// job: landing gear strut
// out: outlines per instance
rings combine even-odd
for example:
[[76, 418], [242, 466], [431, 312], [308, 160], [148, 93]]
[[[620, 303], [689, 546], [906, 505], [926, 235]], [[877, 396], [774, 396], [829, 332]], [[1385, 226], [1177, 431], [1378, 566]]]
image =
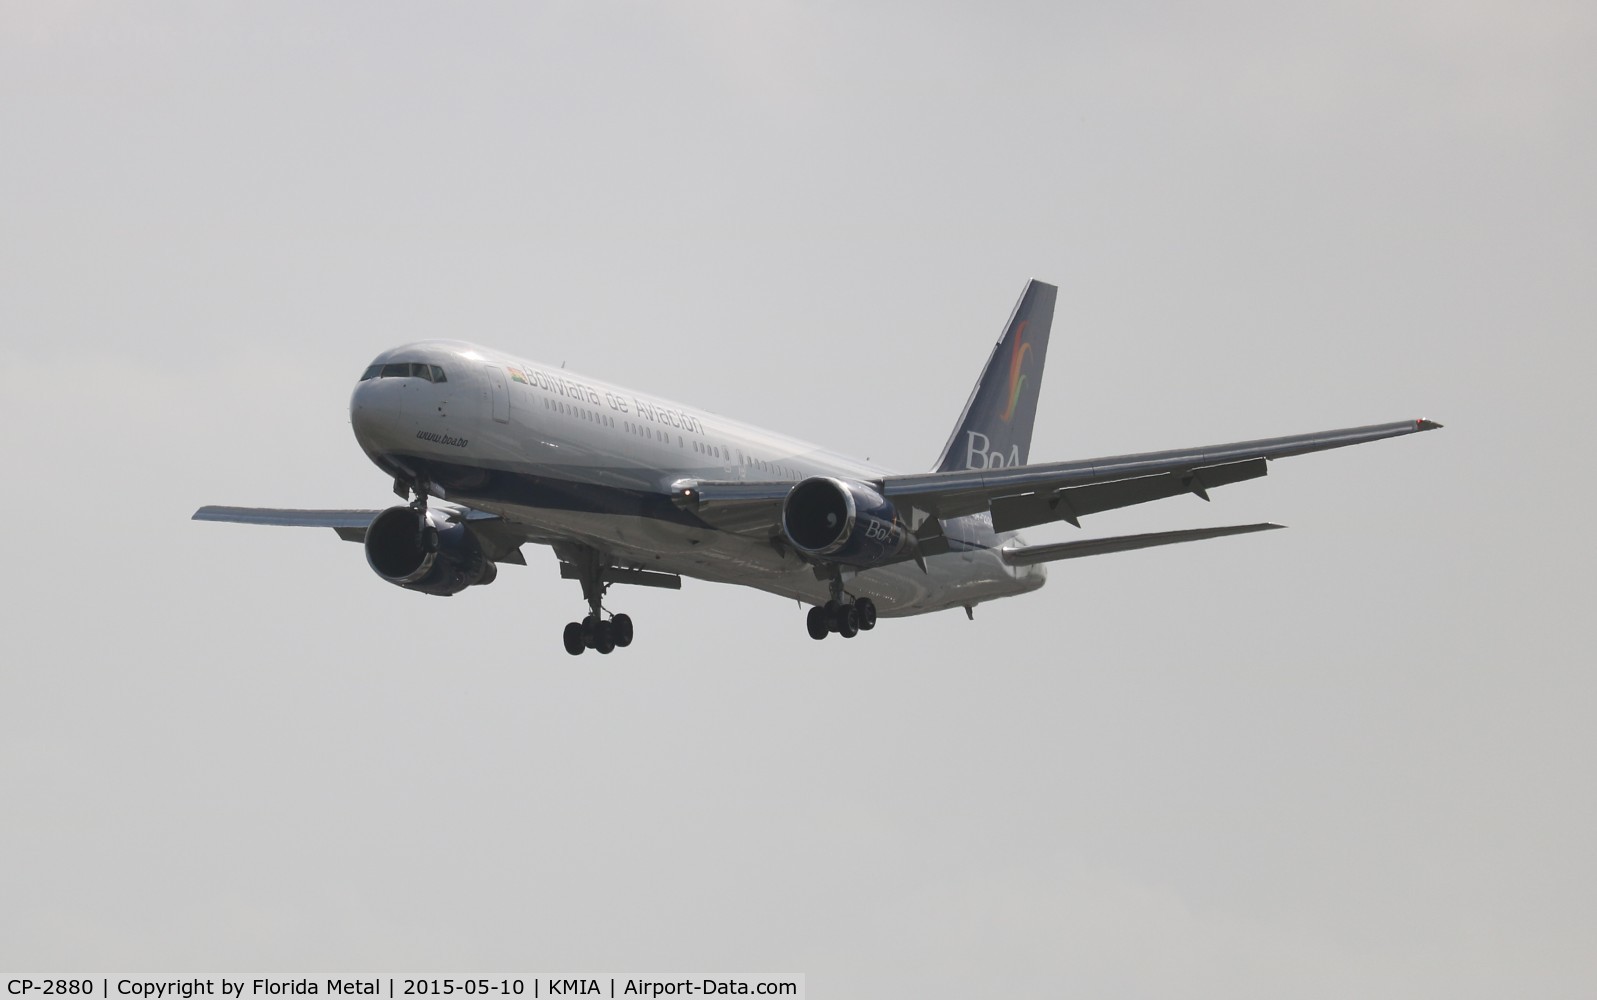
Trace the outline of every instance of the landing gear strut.
[[583, 548], [574, 552], [561, 554], [574, 567], [586, 601], [589, 606], [589, 613], [582, 621], [567, 623], [563, 633], [563, 645], [570, 655], [579, 655], [589, 648], [605, 655], [630, 645], [634, 636], [633, 622], [627, 614], [614, 614], [608, 620], [604, 618], [603, 598], [609, 587], [603, 578], [608, 563], [596, 550]]
[[394, 492], [402, 498], [415, 494], [409, 505], [417, 515], [420, 548], [427, 553], [436, 553], [439, 545], [439, 536], [437, 528], [433, 526], [428, 517], [428, 500], [429, 484], [426, 479], [419, 479], [412, 483], [397, 477], [394, 481]]
[[852, 638], [862, 631], [868, 631], [874, 628], [877, 620], [877, 611], [873, 601], [865, 597], [851, 600], [844, 590], [840, 575], [835, 575], [831, 584], [831, 598], [826, 604], [812, 607], [807, 614], [806, 627], [811, 638], [819, 640], [834, 632], [845, 638]]

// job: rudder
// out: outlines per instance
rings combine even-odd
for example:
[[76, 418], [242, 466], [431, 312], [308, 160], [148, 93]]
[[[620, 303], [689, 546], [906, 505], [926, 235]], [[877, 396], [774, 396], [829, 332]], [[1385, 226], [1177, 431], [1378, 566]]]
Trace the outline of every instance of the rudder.
[[1027, 464], [1030, 443], [1058, 287], [1031, 279], [1026, 286], [933, 471], [1007, 467]]

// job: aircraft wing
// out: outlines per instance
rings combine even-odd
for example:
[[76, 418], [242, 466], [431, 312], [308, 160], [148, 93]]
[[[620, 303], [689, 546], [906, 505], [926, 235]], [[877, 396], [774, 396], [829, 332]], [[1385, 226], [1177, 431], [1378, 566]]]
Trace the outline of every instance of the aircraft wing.
[[[1233, 443], [1075, 461], [889, 476], [869, 484], [898, 507], [918, 528], [926, 518], [912, 516], [915, 511], [938, 520], [990, 511], [995, 531], [1005, 532], [1060, 519], [1078, 525], [1081, 516], [1190, 492], [1206, 500], [1208, 489], [1266, 475], [1269, 460], [1354, 445], [1439, 428], [1437, 422], [1419, 419]], [[710, 482], [686, 480], [673, 484], [674, 502], [726, 530], [768, 533], [779, 529], [780, 504], [794, 484], [778, 482]]]
[[192, 520], [304, 527], [330, 527], [345, 541], [363, 542], [368, 524], [382, 511], [375, 509], [339, 509], [335, 510], [260, 508], [207, 505], [202, 507], [192, 516]]
[[[223, 506], [208, 505], [198, 508], [192, 520], [283, 526], [332, 528], [345, 541], [363, 542], [370, 522], [383, 511], [376, 509], [296, 509]], [[477, 535], [489, 542], [489, 557], [497, 562], [526, 565], [518, 547], [525, 542], [541, 542], [545, 539], [528, 534], [496, 515], [473, 509], [434, 506], [433, 511], [443, 514], [451, 520], [469, 522]]]

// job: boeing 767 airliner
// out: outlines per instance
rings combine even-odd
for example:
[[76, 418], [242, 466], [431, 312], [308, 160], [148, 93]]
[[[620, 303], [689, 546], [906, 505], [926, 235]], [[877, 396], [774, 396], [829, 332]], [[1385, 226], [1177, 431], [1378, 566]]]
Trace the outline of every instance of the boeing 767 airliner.
[[566, 651], [608, 653], [634, 639], [631, 618], [608, 611], [603, 598], [615, 583], [680, 589], [681, 576], [751, 586], [808, 604], [807, 630], [815, 640], [872, 630], [878, 619], [974, 606], [1042, 587], [1049, 561], [1278, 528], [1269, 522], [1026, 546], [1016, 531], [1150, 501], [1189, 493], [1207, 500], [1216, 487], [1264, 476], [1275, 459], [1433, 429], [1441, 425], [1422, 419], [1210, 446], [1076, 461], [1029, 464], [1029, 449], [1057, 288], [1032, 280], [1023, 292], [932, 472], [903, 474], [693, 408], [464, 342], [424, 341], [385, 351], [365, 370], [351, 397], [351, 423], [359, 445], [409, 503], [378, 511], [202, 507], [194, 519], [333, 528], [343, 539], [361, 542], [374, 572], [405, 589], [443, 597], [495, 581], [498, 563], [525, 564], [520, 548], [528, 542], [552, 546], [564, 577], [579, 581], [589, 614], [563, 630]]

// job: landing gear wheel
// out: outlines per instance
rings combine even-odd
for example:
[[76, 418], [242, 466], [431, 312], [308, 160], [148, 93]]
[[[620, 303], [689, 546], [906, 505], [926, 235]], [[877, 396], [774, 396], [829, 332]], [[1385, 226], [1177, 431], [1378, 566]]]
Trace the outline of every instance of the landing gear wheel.
[[819, 640], [825, 639], [831, 630], [826, 609], [820, 606], [816, 606], [809, 609], [806, 620], [806, 625], [808, 633], [812, 639]]
[[854, 638], [860, 630], [858, 615], [855, 606], [851, 604], [842, 606], [836, 620], [838, 633], [845, 638]]
[[634, 630], [632, 621], [629, 616], [623, 613], [612, 617], [610, 624], [616, 647], [623, 648], [630, 645], [634, 636]]
[[858, 626], [861, 631], [868, 631], [874, 629], [877, 618], [877, 612], [873, 601], [868, 598], [861, 598], [854, 603], [858, 619]]
[[[586, 616], [568, 628], [568, 636], [573, 634], [583, 647], [606, 655], [633, 642], [634, 630], [631, 618], [624, 614], [607, 615], [603, 599], [613, 581], [606, 578], [610, 570], [619, 567], [609, 554], [583, 545], [569, 544], [555, 546], [562, 565], [562, 576], [577, 578], [581, 586], [583, 599], [588, 609]], [[574, 641], [568, 637], [567, 644], [569, 649]]]
[[586, 647], [582, 623], [572, 622], [565, 626], [563, 637], [564, 646], [567, 652], [572, 655], [580, 655]]

